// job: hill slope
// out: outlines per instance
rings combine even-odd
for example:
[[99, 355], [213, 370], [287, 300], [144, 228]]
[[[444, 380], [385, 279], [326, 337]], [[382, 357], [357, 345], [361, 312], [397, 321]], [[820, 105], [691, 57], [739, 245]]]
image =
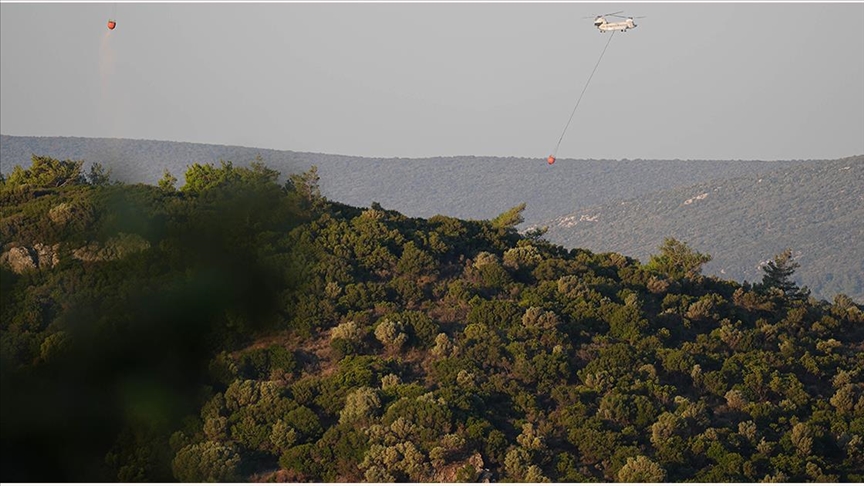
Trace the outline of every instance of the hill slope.
[[548, 222], [550, 241], [570, 247], [583, 247], [598, 251], [613, 251], [635, 256], [645, 261], [662, 243], [665, 237], [672, 236], [713, 257], [705, 271], [737, 280], [758, 281], [761, 277], [760, 264], [788, 247], [794, 250], [801, 267], [797, 275], [799, 283], [810, 287], [816, 296], [832, 299], [836, 293], [845, 293], [859, 301], [864, 301], [864, 171], [864, 155], [817, 164], [793, 167], [763, 175], [713, 181], [585, 208]]
[[326, 197], [356, 206], [366, 206], [374, 201], [413, 217], [427, 217], [439, 214], [468, 219], [487, 219], [523, 202], [528, 203], [524, 216], [528, 225], [570, 213], [573, 208], [595, 205], [712, 179], [755, 174], [812, 162], [716, 161], [662, 161], [560, 160], [553, 166], [548, 166], [543, 158], [457, 157], [413, 159], [381, 159], [203, 144], [141, 140], [62, 137], [22, 137], [1, 135], [0, 143], [0, 167], [6, 175], [14, 165], [29, 166], [31, 154], [100, 163], [113, 169], [113, 177], [130, 182], [156, 183], [166, 169], [180, 177], [188, 164], [225, 160], [244, 166], [260, 155], [268, 166], [285, 173], [301, 172], [317, 164], [321, 178], [321, 190]]
[[0, 186], [0, 480], [15, 482], [315, 481], [319, 482], [588, 481], [659, 482], [864, 481], [864, 390], [861, 367], [864, 344], [864, 311], [846, 298], [829, 303], [787, 296], [776, 288], [748, 288], [731, 281], [703, 276], [673, 258], [649, 268], [619, 254], [571, 250], [521, 236], [503, 221], [464, 221], [449, 217], [413, 218], [377, 207], [357, 208], [321, 199], [310, 174], [294, 177], [286, 188], [267, 168], [208, 167], [189, 171], [183, 189], [86, 181], [75, 164], [39, 159], [33, 171], [20, 171]]

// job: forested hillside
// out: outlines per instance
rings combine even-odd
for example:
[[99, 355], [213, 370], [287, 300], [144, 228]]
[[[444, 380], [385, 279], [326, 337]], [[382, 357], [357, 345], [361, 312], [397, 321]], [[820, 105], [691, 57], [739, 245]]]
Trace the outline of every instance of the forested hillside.
[[4, 481], [510, 481], [819, 481], [864, 481], [864, 310], [843, 294], [828, 302], [810, 299], [788, 279], [789, 260], [777, 258], [772, 276], [753, 286], [702, 275], [703, 249], [669, 239], [645, 265], [620, 254], [565, 249], [514, 229], [523, 220], [519, 206], [488, 220], [467, 221], [445, 216], [413, 219], [376, 203], [358, 208], [323, 197], [315, 169], [283, 180], [267, 166], [236, 167], [228, 163], [189, 166], [181, 187], [168, 176], [155, 185], [111, 183], [102, 167], [42, 157], [7, 173], [0, 187], [0, 361], [0, 478]]
[[669, 235], [684, 240], [713, 257], [705, 271], [740, 281], [760, 279], [760, 264], [786, 248], [793, 248], [801, 267], [797, 277], [800, 284], [808, 286], [816, 297], [830, 299], [837, 293], [845, 293], [864, 303], [864, 188], [864, 155], [817, 164], [793, 167], [762, 175], [712, 181], [586, 208], [549, 222], [548, 240], [569, 247], [584, 247], [599, 251], [616, 251], [645, 260]]
[[439, 214], [468, 219], [490, 219], [503, 209], [527, 202], [524, 218], [528, 225], [563, 216], [577, 208], [596, 205], [714, 179], [759, 174], [803, 164], [812, 165], [817, 161], [788, 161], [784, 162], [746, 161], [561, 160], [549, 167], [542, 153], [536, 159], [492, 157], [443, 157], [412, 159], [382, 159], [218, 145], [142, 140], [63, 137], [22, 137], [2, 135], [0, 139], [0, 167], [5, 175], [16, 165], [28, 166], [32, 155], [50, 154], [56, 158], [101, 163], [116, 178], [126, 182], [155, 184], [167, 169], [181, 180], [187, 164], [228, 160], [245, 167], [259, 156], [270, 167], [283, 173], [298, 173], [317, 165], [321, 179], [321, 191], [325, 197], [356, 206], [368, 206], [374, 201], [412, 217], [429, 217]]

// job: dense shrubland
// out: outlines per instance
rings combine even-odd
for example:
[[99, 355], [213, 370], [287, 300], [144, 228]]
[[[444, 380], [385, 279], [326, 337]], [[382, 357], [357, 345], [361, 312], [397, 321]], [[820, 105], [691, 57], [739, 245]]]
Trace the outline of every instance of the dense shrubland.
[[670, 238], [646, 264], [618, 254], [599, 254], [551, 245], [538, 233], [519, 236], [520, 206], [490, 221], [468, 221], [442, 216], [416, 220], [379, 206], [355, 208], [324, 199], [314, 169], [280, 183], [278, 174], [259, 163], [242, 169], [229, 163], [192, 165], [181, 188], [170, 173], [157, 186], [113, 184], [98, 164], [85, 174], [81, 162], [36, 158], [30, 168], [11, 171], [0, 187], [2, 408], [2, 476], [7, 481], [465, 481], [864, 481], [864, 313], [859, 305], [841, 294], [829, 302], [812, 299], [790, 279], [796, 266], [790, 254], [777, 255], [760, 284], [741, 284], [701, 275], [700, 270], [710, 257]]

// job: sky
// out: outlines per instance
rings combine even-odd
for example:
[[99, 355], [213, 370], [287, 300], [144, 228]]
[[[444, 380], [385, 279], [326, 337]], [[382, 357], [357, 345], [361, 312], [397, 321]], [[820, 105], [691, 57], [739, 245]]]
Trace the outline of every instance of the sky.
[[[557, 152], [558, 158], [760, 160], [825, 159], [864, 154], [864, 3], [454, 3], [0, 3], [0, 130], [4, 135], [110, 137], [207, 143], [373, 157], [507, 156], [544, 158], [552, 152], [605, 45], [610, 42]], [[636, 29], [610, 37], [595, 30], [591, 16], [620, 10], [640, 18]], [[118, 22], [114, 32], [105, 27], [110, 16]]]

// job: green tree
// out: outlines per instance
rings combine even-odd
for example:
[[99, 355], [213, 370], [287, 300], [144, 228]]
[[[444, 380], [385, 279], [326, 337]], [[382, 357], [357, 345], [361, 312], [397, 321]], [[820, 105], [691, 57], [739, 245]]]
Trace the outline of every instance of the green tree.
[[628, 483], [643, 482], [657, 483], [665, 481], [666, 475], [666, 471], [658, 464], [645, 456], [640, 455], [628, 458], [626, 463], [618, 472], [617, 477], [619, 481]]
[[652, 255], [646, 267], [648, 270], [661, 275], [665, 275], [674, 280], [685, 278], [692, 278], [699, 274], [703, 265], [711, 260], [711, 256], [706, 254], [702, 254], [691, 249], [686, 243], [678, 241], [675, 238], [667, 237], [659, 249], [660, 255]]
[[299, 195], [301, 199], [308, 205], [313, 207], [320, 203], [323, 199], [320, 192], [319, 183], [320, 178], [318, 174], [317, 166], [313, 165], [309, 170], [301, 174], [294, 174], [290, 175], [285, 185], [286, 189]]
[[96, 162], [91, 165], [91, 166], [87, 175], [87, 180], [90, 185], [97, 186], [104, 186], [110, 183], [111, 168], [106, 170], [100, 163]]
[[165, 168], [162, 178], [158, 182], [158, 186], [165, 191], [170, 192], [174, 192], [176, 189], [177, 178], [169, 171]]
[[396, 269], [400, 273], [413, 276], [417, 276], [435, 273], [437, 266], [436, 261], [427, 252], [419, 248], [413, 241], [409, 241], [403, 245], [403, 252], [397, 264]]
[[502, 213], [490, 221], [494, 228], [512, 228], [524, 222], [522, 214], [526, 207], [526, 203], [522, 203]]
[[295, 445], [298, 438], [298, 435], [294, 428], [291, 427], [282, 420], [278, 420], [272, 427], [269, 439], [274, 450], [280, 455]]
[[791, 277], [800, 266], [794, 259], [791, 249], [786, 249], [762, 267], [764, 273], [761, 285], [764, 290], [776, 289], [780, 291], [786, 296], [798, 299], [806, 298], [811, 292], [805, 287], [801, 290]]
[[61, 161], [53, 158], [33, 155], [31, 166], [26, 170], [17, 165], [7, 179], [7, 183], [12, 186], [29, 185], [40, 187], [57, 187], [84, 183], [85, 179], [82, 173], [83, 160], [76, 161], [68, 160]]
[[376, 391], [369, 387], [360, 387], [348, 395], [347, 394], [345, 406], [340, 413], [339, 423], [349, 423], [366, 421], [372, 418], [381, 406], [380, 400]]
[[176, 478], [182, 482], [236, 482], [240, 480], [239, 471], [241, 457], [232, 445], [209, 441], [193, 444], [185, 447], [178, 452], [173, 461], [173, 471]]
[[431, 480], [432, 467], [421, 450], [413, 443], [409, 441], [404, 441], [391, 446], [372, 444], [359, 467], [365, 471], [364, 478], [370, 482], [393, 482], [397, 480], [407, 480], [413, 482], [427, 482]]
[[536, 247], [532, 245], [525, 245], [512, 248], [504, 252], [503, 257], [503, 266], [516, 270], [524, 268], [532, 268], [542, 261], [542, 257]]
[[408, 340], [408, 335], [404, 333], [404, 326], [401, 322], [388, 319], [383, 319], [375, 329], [374, 336], [385, 346], [397, 350], [401, 348]]
[[188, 167], [185, 176], [186, 181], [181, 191], [195, 194], [199, 194], [215, 188], [238, 186], [246, 188], [258, 187], [276, 182], [279, 175], [277, 171], [267, 168], [261, 161], [260, 157], [248, 167], [235, 167], [231, 161], [220, 161], [220, 167], [210, 163], [202, 164], [196, 163]]
[[185, 176], [185, 184], [181, 187], [181, 191], [189, 193], [200, 193], [238, 179], [232, 162], [220, 161], [220, 168], [209, 163], [203, 164], [195, 163], [188, 167]]

